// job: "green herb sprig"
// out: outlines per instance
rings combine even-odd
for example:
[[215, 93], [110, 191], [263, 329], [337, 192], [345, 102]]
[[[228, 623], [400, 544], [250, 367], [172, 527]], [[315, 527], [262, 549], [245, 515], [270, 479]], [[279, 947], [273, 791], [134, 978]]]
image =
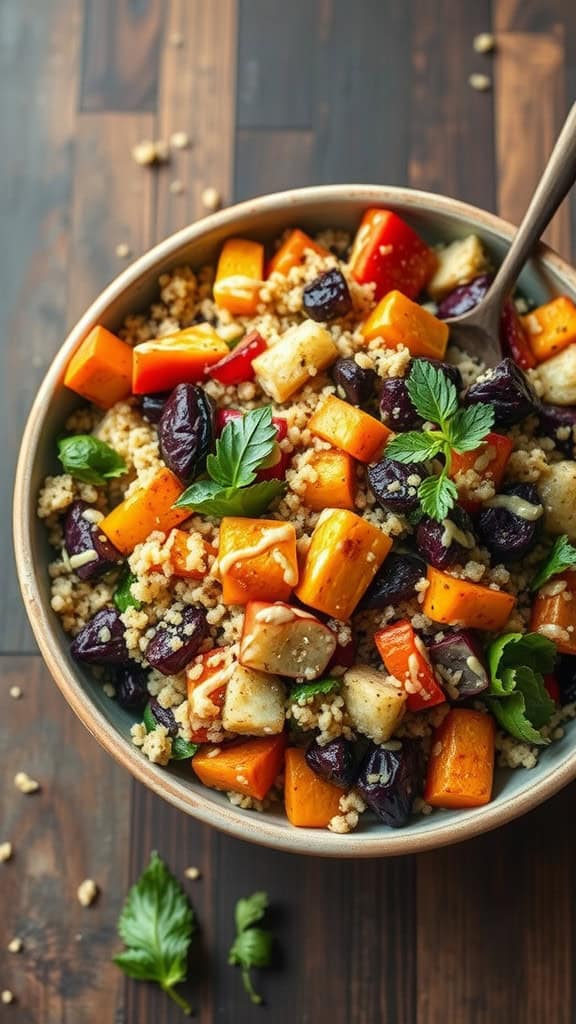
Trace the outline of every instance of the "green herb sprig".
[[274, 480], [255, 482], [257, 471], [263, 467], [273, 454], [277, 443], [277, 433], [272, 421], [272, 410], [270, 406], [265, 406], [228, 421], [216, 443], [216, 452], [208, 456], [206, 467], [209, 479], [198, 480], [191, 484], [175, 503], [175, 508], [184, 508], [217, 517], [232, 515], [251, 517], [261, 515], [273, 500], [284, 493], [285, 485], [281, 480]]
[[142, 608], [142, 602], [133, 596], [131, 588], [133, 583], [137, 582], [138, 577], [130, 571], [128, 565], [125, 565], [118, 579], [113, 598], [114, 603], [117, 609], [123, 614], [129, 607], [133, 607], [138, 610]]
[[340, 681], [335, 678], [324, 678], [309, 683], [305, 683], [295, 686], [291, 691], [289, 697], [290, 703], [297, 703], [300, 699], [313, 697], [320, 694], [327, 695], [331, 693], [340, 686]]
[[530, 590], [535, 591], [539, 589], [553, 576], [561, 573], [568, 569], [576, 568], [576, 548], [569, 541], [567, 535], [562, 535], [557, 537], [546, 561], [541, 564], [532, 581]]
[[480, 403], [465, 409], [458, 409], [458, 394], [455, 386], [442, 370], [423, 360], [415, 360], [406, 383], [410, 398], [418, 414], [425, 420], [438, 425], [438, 429], [422, 431], [410, 431], [399, 435], [391, 440], [385, 450], [386, 457], [405, 464], [420, 463], [443, 455], [444, 463], [440, 473], [425, 478], [419, 485], [418, 494], [423, 513], [439, 521], [445, 519], [458, 497], [457, 489], [450, 477], [452, 452], [462, 453], [476, 450], [494, 425], [494, 410], [492, 405]]
[[62, 438], [58, 442], [58, 457], [65, 471], [75, 478], [83, 482], [97, 486], [106, 484], [109, 479], [121, 476], [127, 469], [124, 459], [110, 446], [92, 435], [74, 435]]
[[254, 990], [250, 972], [253, 967], [269, 967], [272, 957], [273, 936], [269, 931], [255, 926], [263, 919], [269, 904], [266, 892], [256, 892], [247, 898], [239, 900], [236, 906], [235, 913], [236, 937], [229, 953], [229, 964], [241, 966], [242, 977], [245, 990], [254, 1004], [262, 1004], [262, 997]]
[[549, 740], [542, 735], [541, 730], [548, 722], [555, 709], [554, 703], [547, 691], [544, 682], [544, 675], [552, 671], [556, 657], [556, 648], [553, 642], [538, 633], [519, 634], [511, 633], [499, 637], [489, 646], [487, 654], [491, 680], [486, 699], [492, 712], [499, 723], [510, 735], [525, 742], [540, 745], [548, 744]]

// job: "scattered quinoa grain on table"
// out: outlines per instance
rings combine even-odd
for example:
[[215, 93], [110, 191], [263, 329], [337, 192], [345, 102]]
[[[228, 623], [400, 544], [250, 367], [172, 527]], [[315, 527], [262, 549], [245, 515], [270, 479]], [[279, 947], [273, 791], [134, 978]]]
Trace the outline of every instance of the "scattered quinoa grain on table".
[[81, 882], [77, 889], [77, 898], [79, 903], [84, 907], [89, 907], [94, 903], [99, 893], [99, 889], [96, 883], [92, 879], [88, 878]]
[[12, 843], [8, 841], [3, 841], [5, 842], [0, 843], [0, 864], [8, 861], [12, 858], [13, 854], [13, 848]]
[[23, 943], [21, 939], [15, 936], [8, 944], [7, 948], [9, 952], [13, 954], [17, 954], [21, 952], [23, 948]]
[[1, 992], [0, 997], [1, 1002], [5, 1005], [9, 1005], [15, 1002], [15, 997], [11, 990], [6, 989]]
[[[70, 638], [72, 655], [118, 705], [138, 754], [165, 770], [184, 764], [195, 783], [221, 792], [239, 812], [285, 813], [292, 827], [326, 828], [343, 839], [355, 829], [406, 826], [414, 816], [483, 805], [492, 799], [494, 769], [532, 769], [576, 714], [576, 574], [566, 571], [576, 545], [576, 409], [558, 399], [557, 338], [572, 303], [566, 296], [541, 307], [522, 295], [507, 307], [509, 353], [493, 368], [451, 344], [447, 318], [481, 300], [489, 285], [493, 257], [479, 238], [425, 239], [392, 210], [367, 209], [354, 236], [338, 227], [309, 234], [296, 225], [275, 239], [228, 238], [209, 266], [178, 266], [162, 274], [151, 307], [132, 311], [114, 333], [97, 326], [74, 355], [64, 380], [83, 402], [67, 421], [59, 450], [62, 472], [45, 478], [37, 505], [55, 554], [48, 568], [52, 608]], [[138, 163], [153, 163], [168, 157], [168, 144], [144, 141], [132, 152]], [[200, 196], [205, 209], [217, 209], [221, 196], [211, 187]], [[88, 906], [98, 889], [89, 878], [78, 889]], [[480, 90], [491, 87], [489, 75], [473, 74], [469, 85]], [[510, 714], [510, 693], [522, 695], [523, 715]], [[186, 132], [174, 132], [169, 144], [177, 149], [190, 144]], [[20, 772], [17, 787], [32, 793], [39, 785]], [[94, 345], [108, 378], [104, 388], [93, 361]], [[563, 337], [564, 353], [576, 352], [576, 336]], [[477, 52], [490, 52], [486, 34], [473, 42]], [[199, 868], [188, 867], [184, 877], [200, 878]]]
[[36, 793], [40, 788], [40, 784], [26, 773], [27, 772], [21, 771], [14, 776], [14, 785], [19, 791], [26, 795], [30, 795]]

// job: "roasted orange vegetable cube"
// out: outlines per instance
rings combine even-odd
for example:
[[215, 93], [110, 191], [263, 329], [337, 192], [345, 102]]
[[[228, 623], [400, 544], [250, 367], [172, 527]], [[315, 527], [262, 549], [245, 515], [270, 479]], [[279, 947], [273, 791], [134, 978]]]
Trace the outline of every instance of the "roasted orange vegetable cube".
[[312, 535], [311, 542], [304, 561], [300, 582], [295, 592], [300, 601], [310, 607], [341, 620], [349, 618], [392, 547], [391, 539], [379, 529], [351, 511], [336, 509], [327, 509], [320, 517]]
[[220, 254], [213, 291], [216, 304], [235, 315], [251, 315], [256, 312], [259, 300], [259, 293], [262, 283], [264, 271], [264, 247], [261, 243], [239, 238], [232, 238], [225, 242]]
[[229, 348], [210, 324], [198, 324], [180, 331], [173, 335], [160, 337], [137, 345], [134, 349], [132, 388], [133, 394], [144, 394], [170, 390], [180, 383], [194, 383], [204, 379], [207, 369], [228, 354]]
[[[268, 737], [254, 738], [224, 745], [218, 748], [212, 747], [201, 747], [192, 760], [192, 766], [200, 781], [209, 788], [240, 793], [262, 801], [282, 770], [286, 742], [285, 733]], [[214, 756], [215, 749], [220, 751]]]
[[307, 764], [304, 750], [299, 748], [288, 748], [285, 753], [285, 778], [284, 791], [286, 815], [291, 824], [297, 827], [325, 828], [332, 818], [339, 814], [339, 805], [341, 797], [345, 794], [345, 790], [320, 778]]
[[477, 476], [479, 481], [488, 480], [493, 481], [496, 491], [500, 487], [513, 446], [513, 440], [507, 436], [489, 432], [485, 441], [474, 451], [462, 453], [452, 452], [450, 476], [459, 485], [460, 502], [469, 511], [474, 511], [480, 506], [480, 502], [474, 499], [468, 492], [466, 485], [466, 474], [474, 470], [473, 480]]
[[[181, 578], [188, 578], [200, 580], [207, 576], [210, 568], [212, 559], [217, 555], [217, 550], [196, 533], [192, 534], [184, 530], [174, 529], [170, 537], [171, 545], [169, 555], [170, 565], [174, 576]], [[193, 568], [189, 567], [192, 562]]]
[[430, 806], [454, 809], [481, 806], [490, 802], [492, 790], [495, 749], [495, 722], [491, 715], [478, 711], [462, 709], [452, 709], [434, 734], [428, 768], [424, 798]]
[[99, 528], [123, 554], [129, 554], [137, 544], [143, 542], [153, 530], [167, 533], [190, 516], [189, 510], [172, 508], [174, 504], [181, 495], [184, 489], [173, 473], [168, 468], [162, 468], [148, 484], [136, 490], [105, 517], [99, 524]]
[[427, 573], [428, 587], [425, 593], [423, 613], [436, 622], [496, 632], [504, 627], [516, 603], [516, 599], [513, 595], [453, 577], [430, 566]]
[[535, 309], [520, 319], [527, 333], [532, 352], [538, 362], [542, 362], [557, 354], [576, 340], [576, 305], [568, 296], [560, 296]]
[[223, 590], [223, 603], [228, 604], [245, 604], [249, 601], [287, 601], [298, 580], [298, 568], [296, 548], [296, 534], [294, 525], [276, 520], [254, 519], [239, 517], [224, 517], [221, 522], [220, 531], [218, 564]]
[[[542, 634], [555, 643], [558, 651], [565, 654], [576, 655], [576, 572], [565, 572], [549, 581], [537, 594], [532, 607], [531, 630]], [[561, 589], [562, 583], [567, 585]]]
[[64, 383], [69, 388], [101, 408], [108, 409], [131, 393], [133, 350], [129, 345], [101, 326], [96, 326], [83, 341], [72, 357], [65, 372]]
[[398, 289], [411, 298], [415, 298], [434, 274], [438, 263], [437, 255], [402, 218], [392, 211], [379, 208], [371, 208], [365, 212], [354, 241], [350, 258], [350, 269], [355, 280], [361, 284], [372, 283], [375, 287], [375, 298], [379, 299], [392, 289]]
[[342, 451], [323, 450], [313, 452], [307, 465], [315, 472], [315, 479], [306, 481], [302, 499], [307, 507], [314, 511], [322, 511], [326, 508], [340, 508], [354, 510], [357, 483], [354, 459], [348, 454]]
[[322, 256], [329, 256], [328, 250], [317, 243], [300, 229], [293, 229], [271, 259], [268, 268], [268, 276], [275, 271], [286, 276], [291, 268], [303, 262], [306, 250], [310, 250]]
[[372, 416], [333, 395], [329, 395], [314, 413], [308, 423], [310, 431], [359, 461], [369, 463], [379, 459], [387, 443], [393, 435], [389, 428]]
[[380, 337], [388, 347], [393, 348], [401, 344], [408, 348], [412, 355], [443, 359], [445, 354], [449, 333], [448, 324], [438, 319], [425, 309], [396, 290], [388, 293], [378, 304], [363, 326], [362, 332], [367, 342]]

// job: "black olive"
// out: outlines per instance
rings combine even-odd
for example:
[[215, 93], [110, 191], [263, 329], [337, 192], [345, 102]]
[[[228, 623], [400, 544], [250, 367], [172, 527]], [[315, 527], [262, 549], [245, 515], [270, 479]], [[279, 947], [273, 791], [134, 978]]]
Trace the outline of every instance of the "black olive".
[[374, 395], [377, 379], [377, 374], [373, 369], [360, 367], [353, 358], [339, 358], [334, 365], [332, 372], [332, 376], [337, 388], [338, 395], [353, 405], [360, 406], [367, 404]]
[[389, 605], [409, 600], [416, 595], [416, 586], [425, 574], [425, 567], [421, 560], [412, 554], [402, 554], [393, 552], [389, 555], [361, 600], [358, 607], [359, 610], [384, 608]]
[[518, 423], [527, 416], [537, 411], [538, 399], [525, 374], [510, 358], [505, 358], [490, 371], [485, 380], [474, 383], [468, 390], [463, 403], [468, 406], [478, 403], [487, 403], [492, 405], [494, 409], [496, 427], [508, 427]]
[[158, 425], [160, 452], [167, 465], [183, 483], [188, 483], [204, 469], [206, 460], [214, 441], [215, 431], [215, 405], [201, 387], [193, 384], [184, 383], [176, 386], [167, 400]]
[[[527, 519], [504, 507], [492, 507], [488, 506], [483, 507], [478, 519], [478, 534], [494, 559], [504, 562], [514, 561], [522, 557], [533, 547], [538, 535], [541, 519]], [[541, 502], [536, 488], [532, 484], [524, 483], [507, 484], [500, 493], [505, 496], [517, 497], [531, 505], [542, 508]]]
[[71, 649], [72, 656], [78, 660], [91, 664], [103, 665], [110, 664], [115, 664], [119, 665], [128, 663], [130, 659], [124, 636], [125, 627], [121, 620], [118, 610], [109, 606], [97, 612], [85, 625], [76, 636], [72, 642]]
[[325, 780], [347, 788], [354, 784], [358, 771], [358, 767], [355, 761], [352, 743], [341, 736], [321, 747], [315, 739], [306, 751], [306, 762], [315, 773]]
[[157, 392], [159, 393], [146, 394], [141, 397], [140, 402], [140, 407], [142, 414], [147, 421], [154, 424], [159, 422], [163, 411], [167, 401], [170, 396], [171, 392]]
[[[176, 623], [169, 623], [165, 621], [159, 625], [155, 634], [148, 644], [145, 655], [151, 666], [165, 675], [176, 674], [183, 670], [196, 654], [202, 642], [208, 634], [208, 627], [205, 610], [200, 607], [188, 605], [180, 611], [180, 621]], [[179, 618], [177, 614], [173, 618]]]
[[408, 465], [385, 458], [379, 462], [369, 467], [367, 471], [368, 482], [376, 498], [381, 506], [387, 510], [399, 513], [406, 513], [414, 510], [419, 505], [418, 490], [419, 482], [428, 475], [425, 466], [419, 463]]
[[485, 274], [479, 276], [469, 283], [459, 286], [443, 299], [438, 305], [437, 318], [444, 319], [460, 316], [474, 308], [484, 298], [488, 291], [492, 281], [491, 275]]
[[98, 577], [114, 568], [122, 560], [123, 556], [100, 530], [98, 524], [91, 521], [90, 516], [94, 509], [87, 502], [76, 499], [68, 509], [64, 525], [65, 545], [69, 557], [82, 555], [89, 550], [92, 554], [92, 560], [74, 567], [74, 571], [79, 578], [84, 580]]
[[352, 302], [347, 282], [339, 269], [334, 268], [323, 273], [304, 288], [302, 301], [304, 310], [311, 319], [320, 322], [328, 322], [345, 316], [352, 309]]
[[133, 663], [118, 670], [115, 681], [116, 698], [120, 706], [127, 710], [141, 711], [147, 703], [149, 696], [147, 686], [147, 672], [137, 665]]
[[[465, 510], [456, 505], [449, 513], [446, 519], [440, 522], [427, 516], [423, 517], [417, 527], [416, 534], [416, 541], [420, 553], [425, 560], [436, 568], [444, 569], [458, 562], [467, 561], [469, 552], [476, 542], [471, 518]], [[451, 532], [451, 523], [465, 535], [469, 544], [463, 545]]]

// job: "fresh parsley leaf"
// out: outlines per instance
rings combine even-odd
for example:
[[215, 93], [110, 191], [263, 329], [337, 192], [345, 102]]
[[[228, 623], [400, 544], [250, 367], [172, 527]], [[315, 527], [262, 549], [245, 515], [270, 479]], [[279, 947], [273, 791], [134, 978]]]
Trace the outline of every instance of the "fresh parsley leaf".
[[546, 689], [543, 676], [552, 671], [556, 657], [556, 648], [552, 641], [537, 633], [522, 634], [510, 633], [497, 638], [489, 647], [487, 653], [491, 679], [487, 699], [497, 721], [513, 736], [526, 742], [541, 745], [549, 742], [541, 733], [542, 727], [549, 721], [555, 706]]
[[434, 519], [441, 521], [446, 518], [456, 502], [458, 495], [457, 489], [453, 481], [443, 471], [440, 475], [426, 477], [419, 486], [418, 495], [424, 513]]
[[216, 452], [207, 456], [207, 470], [211, 478], [225, 488], [232, 487], [241, 487], [251, 484], [256, 478], [256, 472], [271, 455], [277, 443], [277, 431], [272, 422], [272, 410], [269, 405], [247, 412], [244, 416], [229, 420], [216, 443]]
[[198, 749], [198, 745], [184, 740], [181, 736], [176, 736], [173, 740], [172, 745], [171, 760], [183, 760], [191, 758], [195, 755]]
[[458, 395], [455, 386], [443, 371], [431, 363], [416, 359], [413, 363], [407, 382], [407, 389], [413, 404], [421, 417], [433, 423], [437, 423], [442, 427], [449, 418], [454, 415], [458, 407]]
[[253, 1003], [262, 1004], [262, 998], [254, 989], [250, 973], [251, 967], [265, 967], [271, 964], [273, 940], [270, 932], [254, 926], [262, 920], [268, 907], [268, 895], [264, 892], [256, 892], [249, 897], [238, 901], [235, 911], [236, 937], [229, 953], [229, 964], [241, 966], [244, 988]]
[[436, 434], [432, 432], [420, 432], [412, 431], [398, 435], [388, 442], [385, 452], [386, 457], [399, 462], [407, 464], [421, 462], [434, 458], [444, 450], [445, 442], [441, 433]]
[[132, 584], [137, 581], [137, 576], [132, 573], [126, 565], [119, 578], [113, 597], [114, 603], [119, 611], [123, 614], [129, 606], [138, 609], [142, 608], [142, 602], [135, 598], [132, 594], [131, 590]]
[[339, 679], [327, 678], [295, 686], [291, 691], [289, 697], [292, 704], [303, 698], [307, 698], [315, 696], [319, 694], [329, 694], [339, 687], [340, 683]]
[[118, 922], [118, 933], [127, 948], [112, 959], [129, 977], [156, 982], [188, 1016], [193, 1011], [187, 1001], [173, 987], [185, 980], [187, 972], [187, 960], [191, 937], [195, 929], [194, 913], [186, 895], [157, 853], [153, 851], [149, 864], [130, 891]]
[[534, 591], [540, 589], [551, 577], [560, 573], [567, 569], [576, 567], [576, 548], [569, 541], [567, 535], [562, 535], [557, 537], [546, 561], [542, 563], [532, 581], [531, 588]]
[[58, 457], [65, 471], [77, 479], [93, 485], [104, 485], [108, 479], [121, 476], [127, 469], [124, 459], [110, 446], [92, 435], [73, 435], [62, 438], [58, 441]]
[[494, 716], [502, 728], [511, 735], [520, 740], [536, 745], [542, 745], [548, 742], [544, 739], [539, 731], [532, 726], [526, 712], [526, 703], [523, 693], [519, 691], [503, 700], [489, 700], [489, 706]]
[[211, 516], [219, 517], [232, 515], [253, 517], [261, 515], [275, 499], [281, 496], [285, 490], [285, 483], [279, 480], [262, 481], [243, 488], [230, 487], [222, 488], [216, 481], [202, 480], [193, 483], [179, 498], [174, 507], [190, 509]]
[[458, 410], [446, 425], [446, 438], [451, 448], [459, 453], [476, 450], [482, 442], [491, 429], [494, 423], [494, 409], [492, 405], [479, 403], [468, 408]]

